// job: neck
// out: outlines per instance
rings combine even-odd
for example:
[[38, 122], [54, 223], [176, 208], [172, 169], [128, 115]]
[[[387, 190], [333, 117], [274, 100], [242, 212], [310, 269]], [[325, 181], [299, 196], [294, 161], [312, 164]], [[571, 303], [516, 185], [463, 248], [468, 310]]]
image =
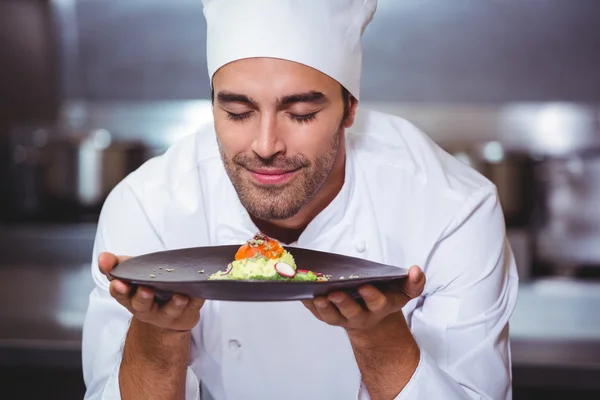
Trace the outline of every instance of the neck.
[[254, 223], [260, 231], [269, 236], [277, 239], [284, 243], [291, 243], [296, 241], [304, 230], [313, 219], [331, 203], [342, 189], [345, 179], [345, 164], [346, 160], [345, 141], [344, 135], [342, 135], [337, 154], [332, 170], [322, 186], [313, 198], [293, 217], [285, 220], [268, 221], [260, 220], [252, 217]]

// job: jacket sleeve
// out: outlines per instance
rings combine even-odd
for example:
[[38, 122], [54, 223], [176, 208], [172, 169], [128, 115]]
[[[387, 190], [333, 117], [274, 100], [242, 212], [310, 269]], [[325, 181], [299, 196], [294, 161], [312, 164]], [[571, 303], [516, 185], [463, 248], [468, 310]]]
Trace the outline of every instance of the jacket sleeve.
[[[119, 371], [123, 346], [132, 315], [111, 296], [108, 290], [109, 280], [98, 271], [97, 258], [101, 252], [108, 251], [117, 255], [135, 256], [165, 249], [163, 244], [133, 191], [127, 185], [125, 180], [118, 185], [107, 198], [100, 216], [94, 246], [91, 271], [95, 286], [89, 298], [89, 303], [83, 328], [82, 349], [82, 364], [86, 393], [84, 399], [105, 400], [120, 400]], [[199, 380], [188, 367], [186, 385], [186, 400], [199, 399]]]
[[[428, 279], [424, 297], [415, 300], [418, 306], [407, 320], [421, 351], [420, 362], [410, 381], [396, 399], [401, 400], [434, 399], [458, 400], [469, 399], [510, 400], [512, 396], [511, 360], [508, 323], [517, 299], [518, 279], [515, 261], [506, 236], [505, 224], [495, 187], [483, 187], [468, 199], [460, 212], [441, 237], [432, 251], [424, 268]], [[358, 395], [359, 400], [370, 399], [366, 387], [362, 383]]]

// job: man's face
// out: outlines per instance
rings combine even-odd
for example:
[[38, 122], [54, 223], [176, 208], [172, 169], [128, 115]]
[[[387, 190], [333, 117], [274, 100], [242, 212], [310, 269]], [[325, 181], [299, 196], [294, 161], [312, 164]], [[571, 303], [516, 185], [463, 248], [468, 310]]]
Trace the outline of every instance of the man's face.
[[343, 150], [342, 139], [344, 124], [344, 103], [340, 84], [331, 78], [316, 70], [294, 62], [268, 58], [254, 58], [233, 62], [221, 68], [213, 77], [215, 127], [221, 155], [226, 171], [242, 203], [251, 215], [262, 220], [272, 221], [292, 218], [318, 192], [332, 170], [339, 152]]

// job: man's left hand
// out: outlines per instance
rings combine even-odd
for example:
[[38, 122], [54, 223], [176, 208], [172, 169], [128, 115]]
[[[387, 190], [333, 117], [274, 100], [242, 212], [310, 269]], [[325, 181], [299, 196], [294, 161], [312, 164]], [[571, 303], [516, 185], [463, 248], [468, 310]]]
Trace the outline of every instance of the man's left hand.
[[411, 300], [418, 297], [422, 294], [426, 280], [424, 273], [418, 266], [412, 266], [407, 277], [400, 288], [390, 288], [382, 292], [371, 285], [363, 285], [357, 290], [364, 301], [364, 306], [355, 301], [350, 295], [344, 292], [333, 292], [325, 297], [318, 297], [312, 300], [306, 300], [302, 303], [320, 320], [328, 324], [343, 327], [350, 333], [365, 333], [378, 328], [389, 316], [400, 313], [403, 307]]

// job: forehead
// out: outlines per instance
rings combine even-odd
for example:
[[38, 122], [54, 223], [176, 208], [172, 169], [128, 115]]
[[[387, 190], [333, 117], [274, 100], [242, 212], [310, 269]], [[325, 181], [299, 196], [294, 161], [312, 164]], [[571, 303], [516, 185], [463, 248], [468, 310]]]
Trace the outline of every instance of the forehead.
[[269, 94], [277, 96], [291, 92], [298, 92], [319, 91], [325, 94], [340, 90], [340, 84], [329, 76], [315, 69], [299, 63], [275, 58], [249, 58], [232, 62], [221, 67], [213, 76], [213, 84], [215, 91], [253, 92], [257, 94]]

